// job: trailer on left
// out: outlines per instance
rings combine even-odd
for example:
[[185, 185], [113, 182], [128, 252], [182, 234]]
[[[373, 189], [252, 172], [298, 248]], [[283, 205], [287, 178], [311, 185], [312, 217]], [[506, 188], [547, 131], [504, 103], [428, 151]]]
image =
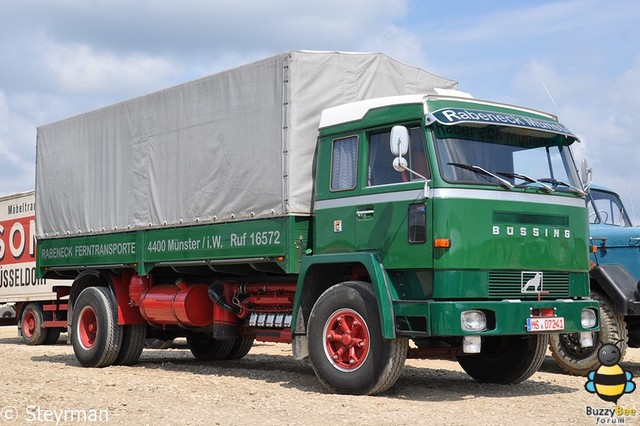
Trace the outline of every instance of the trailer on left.
[[61, 332], [66, 332], [67, 328], [68, 297], [72, 282], [62, 275], [57, 279], [37, 279], [36, 275], [35, 200], [35, 192], [29, 191], [0, 197], [0, 325], [17, 325], [20, 334], [27, 345], [51, 344], [57, 342]]

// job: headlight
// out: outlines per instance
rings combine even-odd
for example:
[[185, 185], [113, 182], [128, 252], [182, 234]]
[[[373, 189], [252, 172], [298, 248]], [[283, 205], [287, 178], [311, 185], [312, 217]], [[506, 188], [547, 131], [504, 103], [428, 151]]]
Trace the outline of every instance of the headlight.
[[482, 311], [476, 310], [471, 310], [469, 311], [463, 311], [461, 314], [461, 328], [466, 331], [471, 331], [475, 332], [482, 331], [486, 330], [487, 324], [486, 316]]
[[594, 309], [583, 309], [581, 312], [581, 323], [582, 327], [587, 329], [594, 328], [597, 324], [597, 315]]

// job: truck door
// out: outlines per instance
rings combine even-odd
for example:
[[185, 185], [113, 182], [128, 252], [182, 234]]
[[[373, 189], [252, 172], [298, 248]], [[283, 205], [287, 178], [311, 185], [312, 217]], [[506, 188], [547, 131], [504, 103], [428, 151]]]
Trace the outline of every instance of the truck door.
[[[355, 227], [355, 244], [356, 250], [368, 251], [372, 250], [379, 251], [382, 256], [385, 267], [392, 269], [432, 267], [432, 245], [427, 242], [432, 240], [430, 223], [431, 205], [424, 196], [425, 179], [408, 171], [399, 172], [394, 169], [393, 162], [395, 158], [390, 149], [390, 128], [367, 133], [364, 141], [363, 152], [366, 173], [362, 174], [362, 196], [356, 198]], [[430, 174], [426, 154], [423, 129], [418, 125], [410, 127], [410, 137], [409, 150], [405, 156], [408, 168], [429, 179]]]

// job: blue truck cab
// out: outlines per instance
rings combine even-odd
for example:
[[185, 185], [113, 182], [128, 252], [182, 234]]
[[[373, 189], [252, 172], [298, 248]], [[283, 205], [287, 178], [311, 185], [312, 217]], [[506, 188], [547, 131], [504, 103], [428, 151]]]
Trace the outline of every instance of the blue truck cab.
[[590, 280], [591, 297], [600, 302], [601, 328], [594, 337], [595, 346], [588, 348], [579, 347], [579, 336], [572, 334], [551, 335], [550, 342], [552, 354], [562, 369], [571, 374], [587, 376], [588, 372], [599, 367], [597, 352], [601, 344], [612, 343], [619, 347], [623, 356], [627, 347], [640, 347], [640, 227], [634, 227], [619, 195], [610, 189], [593, 185], [586, 199], [589, 216], [590, 256], [591, 265]]

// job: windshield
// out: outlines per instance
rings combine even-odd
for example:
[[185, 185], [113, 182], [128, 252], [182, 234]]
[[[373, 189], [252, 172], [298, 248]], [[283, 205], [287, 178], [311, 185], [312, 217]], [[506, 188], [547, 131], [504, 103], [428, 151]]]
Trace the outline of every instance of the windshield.
[[445, 126], [437, 123], [432, 126], [441, 177], [449, 183], [497, 185], [510, 189], [514, 187], [532, 187], [544, 192], [563, 191], [582, 194], [581, 185], [575, 169], [570, 151], [563, 142], [567, 140], [564, 136], [526, 129], [494, 126], [467, 126], [455, 125]]
[[602, 192], [592, 189], [590, 195], [587, 199], [587, 206], [589, 213], [589, 222], [592, 224], [605, 224], [624, 227], [631, 227], [632, 225], [628, 216], [620, 199], [614, 194], [606, 192]]

